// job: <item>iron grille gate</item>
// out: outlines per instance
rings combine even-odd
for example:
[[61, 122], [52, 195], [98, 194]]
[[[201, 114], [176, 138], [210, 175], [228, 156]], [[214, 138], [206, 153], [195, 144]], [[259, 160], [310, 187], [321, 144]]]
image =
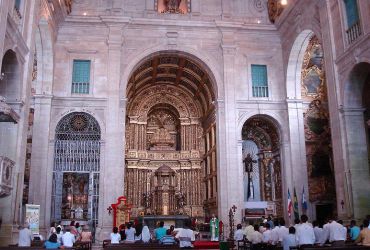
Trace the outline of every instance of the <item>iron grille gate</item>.
[[[66, 181], [65, 176], [72, 175], [88, 177], [87, 204], [87, 213], [85, 217], [87, 219], [94, 236], [98, 222], [99, 185], [100, 159], [100, 139], [101, 137], [100, 128], [96, 120], [90, 114], [79, 112], [75, 112], [67, 115], [59, 122], [56, 130], [54, 156], [53, 178], [52, 189], [52, 204], [51, 219], [55, 221], [66, 219], [62, 210], [65, 206], [65, 201], [63, 197], [63, 189], [66, 185]], [[74, 216], [70, 216], [72, 221]], [[85, 192], [83, 187], [81, 191]], [[67, 197], [73, 200], [73, 197]]]

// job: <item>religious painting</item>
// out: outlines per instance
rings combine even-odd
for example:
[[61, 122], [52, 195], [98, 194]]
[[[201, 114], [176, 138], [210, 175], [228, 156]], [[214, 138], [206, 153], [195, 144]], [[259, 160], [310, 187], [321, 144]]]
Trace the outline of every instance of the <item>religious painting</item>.
[[305, 52], [301, 73], [301, 92], [304, 105], [304, 125], [308, 176], [309, 196], [310, 202], [319, 202], [329, 200], [335, 200], [335, 182], [332, 169], [332, 147], [331, 142], [330, 119], [328, 107], [325, 73], [325, 67], [323, 57], [324, 56], [322, 46], [315, 35], [310, 40], [307, 48]]
[[156, 0], [155, 2], [157, 11], [160, 13], [179, 14], [186, 14], [190, 12], [191, 6], [191, 0]]
[[88, 197], [89, 177], [89, 173], [64, 173], [63, 176], [62, 202], [62, 219], [87, 219], [88, 209]]

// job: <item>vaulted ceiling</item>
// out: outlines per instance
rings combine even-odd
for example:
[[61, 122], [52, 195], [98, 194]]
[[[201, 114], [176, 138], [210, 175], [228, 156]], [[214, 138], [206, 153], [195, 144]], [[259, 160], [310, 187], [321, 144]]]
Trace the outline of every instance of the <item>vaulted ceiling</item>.
[[215, 94], [209, 77], [205, 70], [194, 61], [184, 56], [177, 54], [158, 54], [148, 59], [139, 65], [139, 67], [135, 70], [130, 79], [127, 88], [127, 97], [129, 101], [144, 90], [155, 85], [161, 85], [165, 84], [175, 86], [186, 91], [196, 100], [200, 103], [203, 115], [206, 115], [214, 109]]

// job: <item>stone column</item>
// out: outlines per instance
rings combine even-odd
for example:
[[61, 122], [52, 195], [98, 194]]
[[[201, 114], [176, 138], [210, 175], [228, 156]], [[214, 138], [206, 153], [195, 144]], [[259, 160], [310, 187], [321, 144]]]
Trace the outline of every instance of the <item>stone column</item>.
[[12, 2], [4, 0], [3, 0], [1, 1], [0, 2], [0, 56], [1, 54], [0, 63], [0, 68], [1, 70], [3, 56], [4, 54], [4, 47], [5, 36], [7, 23], [9, 4]]
[[369, 213], [370, 205], [369, 195], [370, 183], [367, 146], [365, 127], [363, 109], [343, 109], [343, 114], [345, 126], [347, 153], [348, 158], [347, 162], [348, 166], [348, 171], [341, 173], [346, 178], [344, 182], [346, 190], [349, 194], [348, 198], [345, 200], [346, 206], [353, 209], [353, 215], [355, 219], [362, 219]]
[[[305, 190], [309, 190], [308, 187], [308, 177], [306, 157], [304, 126], [303, 109], [302, 100], [291, 99], [287, 99], [288, 117], [288, 125], [290, 142], [289, 143], [289, 152], [285, 154], [286, 158], [284, 163], [286, 168], [285, 175], [281, 177], [288, 182], [285, 191], [289, 188], [292, 199], [293, 199], [293, 192], [295, 186], [298, 198], [301, 199], [301, 192], [304, 185]], [[312, 216], [311, 211], [309, 208], [307, 212], [310, 219]], [[309, 194], [310, 193], [306, 192], [306, 198], [308, 201]], [[290, 174], [292, 179], [287, 178]], [[298, 202], [300, 208], [301, 206], [301, 202]]]
[[108, 23], [109, 34], [107, 40], [108, 53], [107, 78], [107, 93], [108, 97], [106, 119], [105, 161], [101, 169], [100, 188], [100, 207], [102, 207], [99, 212], [99, 226], [101, 230], [97, 239], [102, 240], [108, 238], [113, 224], [113, 216], [108, 214], [106, 210], [112, 203], [115, 203], [118, 197], [123, 195], [124, 191], [124, 138], [125, 126], [123, 117], [125, 115], [126, 99], [120, 99], [120, 79], [121, 59], [123, 39], [123, 24], [117, 24], [115, 25]]
[[[320, 4], [320, 21], [322, 28], [322, 42], [324, 54], [326, 82], [330, 121], [331, 137], [332, 143], [333, 159], [335, 178], [337, 210], [339, 218], [345, 218], [351, 214], [349, 203], [347, 200], [348, 196], [345, 183], [345, 177], [344, 173], [348, 172], [345, 165], [343, 150], [345, 147], [343, 143], [341, 129], [342, 125], [338, 108], [338, 103], [341, 102], [338, 98], [340, 95], [339, 90], [338, 77], [335, 71], [335, 38], [332, 29], [333, 25], [331, 17], [332, 13], [330, 7], [323, 0]], [[346, 205], [342, 207], [341, 202], [344, 201]]]
[[[235, 94], [235, 85], [234, 81], [235, 71], [235, 61], [236, 47], [233, 42], [234, 37], [234, 33], [223, 29], [223, 38], [221, 47], [223, 52], [223, 71], [224, 79], [223, 86], [218, 86], [223, 89], [225, 100], [218, 100], [217, 105], [218, 113], [217, 117], [218, 137], [218, 153], [217, 175], [218, 185], [218, 211], [220, 219], [226, 224], [228, 223], [228, 213], [230, 208], [235, 205], [239, 208], [235, 215], [240, 215], [240, 197], [243, 197], [242, 187], [235, 185], [235, 182], [230, 180], [237, 180], [239, 175], [238, 166], [238, 152], [236, 132], [237, 130], [236, 121]], [[236, 224], [240, 221], [241, 216], [236, 216]]]

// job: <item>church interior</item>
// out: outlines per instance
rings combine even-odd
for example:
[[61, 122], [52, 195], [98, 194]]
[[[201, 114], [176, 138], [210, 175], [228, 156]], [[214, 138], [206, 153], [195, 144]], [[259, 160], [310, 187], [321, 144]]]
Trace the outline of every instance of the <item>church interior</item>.
[[307, 214], [310, 219], [324, 220], [330, 217], [346, 221], [363, 219], [370, 211], [370, 1], [353, 0], [35, 0], [0, 0], [0, 246], [6, 246], [17, 241], [19, 225], [32, 222], [40, 235], [46, 235], [52, 221], [68, 226], [72, 220], [91, 227], [95, 243], [108, 238], [113, 226], [140, 219], [153, 226], [161, 219], [167, 224], [180, 223], [185, 217], [206, 225], [214, 214], [223, 222], [226, 234], [238, 223], [270, 216], [285, 218], [289, 225], [294, 219], [288, 201], [293, 200], [295, 213]]

